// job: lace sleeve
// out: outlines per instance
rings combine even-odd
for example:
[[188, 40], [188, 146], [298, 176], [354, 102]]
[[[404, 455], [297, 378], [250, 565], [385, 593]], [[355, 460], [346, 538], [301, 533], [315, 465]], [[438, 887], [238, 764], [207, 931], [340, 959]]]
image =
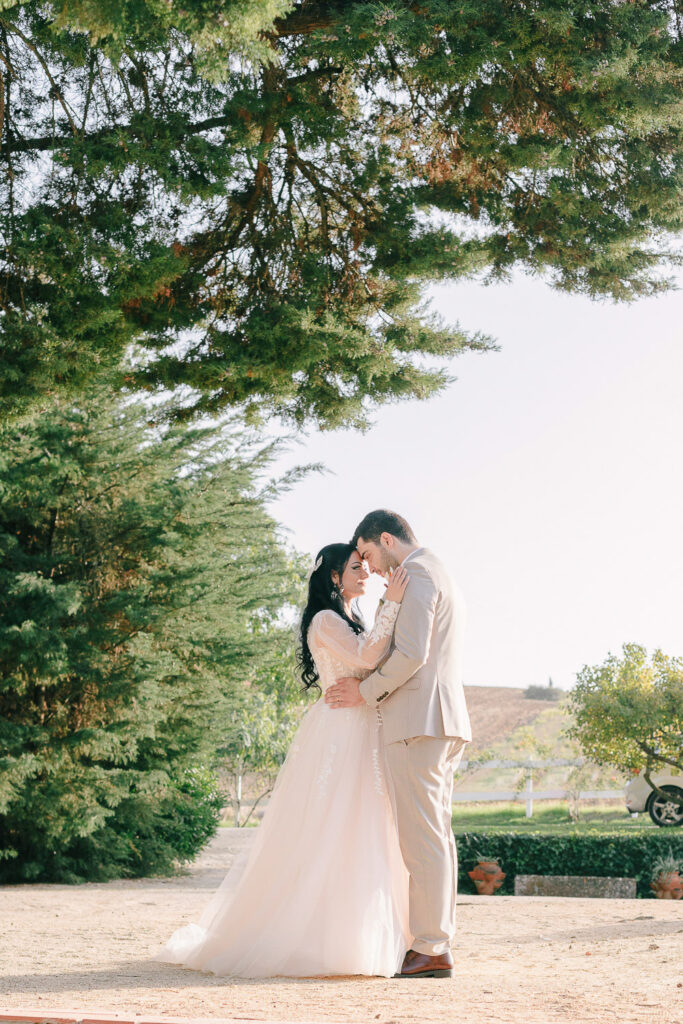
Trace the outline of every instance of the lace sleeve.
[[350, 666], [361, 669], [374, 669], [388, 650], [400, 604], [392, 601], [385, 601], [378, 613], [371, 631], [357, 634], [341, 617], [331, 610], [320, 611], [312, 621], [309, 633], [309, 643], [314, 643], [327, 648], [337, 657]]

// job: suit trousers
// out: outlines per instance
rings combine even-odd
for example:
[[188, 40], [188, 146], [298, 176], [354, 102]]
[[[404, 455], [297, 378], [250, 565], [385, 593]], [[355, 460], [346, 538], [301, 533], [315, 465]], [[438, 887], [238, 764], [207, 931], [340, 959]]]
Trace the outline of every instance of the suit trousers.
[[449, 949], [455, 935], [455, 909], [457, 886], [457, 854], [451, 823], [453, 776], [466, 744], [461, 738], [419, 736], [387, 744], [385, 748], [388, 769], [393, 783], [395, 807], [401, 852], [410, 877], [409, 899], [410, 929], [414, 939], [411, 948], [423, 954], [438, 955]]

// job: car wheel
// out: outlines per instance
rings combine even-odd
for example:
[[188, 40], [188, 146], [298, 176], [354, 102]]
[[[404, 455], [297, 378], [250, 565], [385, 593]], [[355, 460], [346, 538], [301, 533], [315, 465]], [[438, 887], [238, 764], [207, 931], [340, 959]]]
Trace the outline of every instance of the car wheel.
[[[665, 799], [652, 792], [648, 799], [646, 808], [652, 820], [659, 826], [679, 826], [683, 824], [683, 805], [673, 800]], [[660, 789], [683, 799], [683, 790], [673, 785], [663, 785]]]

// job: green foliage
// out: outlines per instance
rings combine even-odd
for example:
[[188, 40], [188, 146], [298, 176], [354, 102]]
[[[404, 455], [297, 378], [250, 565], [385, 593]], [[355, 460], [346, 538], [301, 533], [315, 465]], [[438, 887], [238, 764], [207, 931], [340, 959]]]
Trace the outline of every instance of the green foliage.
[[[129, 0], [124, 4], [110, 0], [54, 0], [40, 8], [57, 29], [88, 33], [91, 43], [101, 46], [102, 50], [115, 61], [120, 59], [131, 39], [135, 39], [137, 46], [162, 47], [168, 44], [169, 37], [178, 32], [191, 41], [198, 67], [208, 77], [221, 77], [230, 54], [240, 54], [251, 59], [272, 60], [272, 50], [263, 34], [273, 27], [274, 20], [288, 12], [295, 5], [292, 0], [183, 0], [182, 5], [156, 0]], [[11, 9], [20, 6], [6, 0], [2, 5]]]
[[511, 738], [512, 743], [511, 748], [514, 756], [530, 760], [542, 760], [550, 758], [552, 751], [551, 745], [542, 738], [538, 730], [534, 729], [534, 724], [517, 727]]
[[651, 876], [653, 880], [657, 879], [660, 874], [668, 874], [683, 871], [683, 850], [676, 856], [671, 846], [668, 850], [664, 850], [659, 858], [653, 862]]
[[239, 691], [270, 668], [293, 641], [279, 621], [290, 600], [298, 598], [299, 572], [280, 542], [258, 486], [270, 455], [237, 419], [212, 428], [148, 428], [149, 409], [142, 403], [117, 404], [102, 386], [74, 405], [58, 404], [30, 425], [0, 428], [0, 876], [6, 881], [102, 878], [167, 870], [175, 857], [188, 857], [204, 843], [216, 821], [212, 781], [198, 766], [209, 764]]
[[305, 696], [297, 667], [292, 635], [285, 633], [280, 638], [279, 649], [273, 650], [270, 664], [261, 671], [254, 685], [242, 689], [236, 697], [218, 752], [224, 766], [237, 775], [252, 772], [276, 773], [284, 760], [292, 738], [310, 698]]
[[681, 228], [681, 23], [659, 2], [564, 4], [549, 0], [527, 5], [511, 0], [298, 2], [189, 0], [181, 6], [148, 0], [4, 3], [0, 9], [1, 159], [7, 182], [0, 197], [0, 406], [20, 415], [57, 391], [68, 394], [104, 368], [115, 368], [133, 341], [148, 351], [128, 379], [149, 389], [187, 384], [191, 389], [178, 417], [239, 405], [331, 426], [366, 423], [369, 407], [406, 396], [424, 397], [443, 385], [447, 375], [424, 360], [491, 346], [487, 338], [434, 322], [420, 303], [424, 286], [432, 280], [505, 276], [516, 266], [545, 275], [560, 289], [625, 299], [662, 288], [659, 268], [667, 262], [666, 234]]
[[[293, 633], [282, 631], [276, 648], [272, 650], [269, 664], [262, 669], [254, 684], [242, 689], [236, 697], [229, 721], [226, 725], [217, 753], [223, 768], [234, 776], [250, 773], [260, 773], [272, 781], [283, 763], [294, 733], [310, 701], [310, 696], [304, 692], [297, 663]], [[276, 643], [278, 638], [272, 636], [272, 642]]]
[[498, 832], [492, 829], [481, 832], [455, 832], [459, 861], [459, 886], [462, 892], [474, 892], [474, 887], [467, 874], [478, 860], [477, 851], [483, 851], [487, 858], [497, 859], [506, 875], [500, 893], [514, 893], [514, 879], [517, 874], [568, 875], [603, 877], [628, 877], [637, 879], [637, 896], [642, 897], [652, 896], [649, 886], [655, 864], [671, 848], [679, 855], [683, 855], [683, 836], [675, 838], [672, 845], [670, 835], [656, 829], [630, 832], [616, 829], [611, 833], [574, 830], [568, 825], [561, 834]]
[[284, 761], [291, 739], [300, 719], [300, 707], [287, 704], [280, 705], [275, 695], [257, 690], [250, 690], [240, 696], [238, 705], [232, 709], [229, 727], [217, 751], [224, 765], [231, 774], [240, 775], [250, 772], [276, 772]]
[[[155, 867], [168, 871], [168, 850], [172, 851], [175, 858], [191, 860], [213, 835], [218, 825], [223, 803], [223, 798], [219, 788], [216, 773], [200, 765], [194, 765], [182, 771], [161, 811], [160, 819], [156, 825], [161, 840], [166, 848], [166, 861]], [[139, 819], [135, 819], [135, 833], [129, 838], [134, 839], [139, 830]]]
[[[271, 792], [278, 772], [285, 759], [289, 747], [306, 707], [300, 687], [295, 701], [289, 692], [290, 683], [283, 694], [268, 688], [268, 680], [261, 678], [258, 682], [258, 688], [251, 688], [242, 692], [231, 711], [230, 720], [216, 750], [216, 756], [219, 764], [228, 777], [230, 792], [234, 807], [234, 824], [238, 826], [247, 824], [258, 803]], [[247, 774], [253, 787], [258, 780], [260, 792], [256, 794], [246, 818], [242, 819], [242, 782]], [[284, 671], [293, 681], [297, 679], [293, 656], [285, 660]]]
[[[65, 883], [77, 883], [89, 880], [103, 881], [120, 877], [141, 877], [171, 873], [177, 860], [192, 859], [211, 837], [217, 826], [223, 801], [214, 773], [198, 765], [178, 770], [177, 776], [170, 775], [166, 786], [159, 789], [158, 800], [151, 800], [149, 795], [132, 793], [117, 805], [113, 814], [91, 834], [74, 836], [67, 842], [60, 842], [56, 836], [49, 849], [39, 849], [38, 844], [45, 831], [38, 824], [35, 838], [28, 833], [28, 822], [23, 826], [28, 834], [19, 837], [19, 862], [11, 861], [2, 867], [0, 874], [4, 882], [58, 881]], [[74, 807], [83, 806], [88, 795], [82, 791], [75, 794]], [[21, 820], [18, 810], [12, 816], [12, 820]], [[59, 817], [60, 807], [56, 804], [55, 819]]]
[[646, 649], [638, 645], [626, 644], [621, 658], [610, 655], [602, 665], [584, 668], [578, 675], [576, 687], [570, 692], [570, 703], [576, 722], [568, 731], [581, 745], [587, 757], [601, 764], [613, 765], [625, 771], [637, 771], [644, 768], [648, 776], [654, 770], [671, 770], [683, 772], [683, 659], [671, 658], [657, 650], [649, 660]]

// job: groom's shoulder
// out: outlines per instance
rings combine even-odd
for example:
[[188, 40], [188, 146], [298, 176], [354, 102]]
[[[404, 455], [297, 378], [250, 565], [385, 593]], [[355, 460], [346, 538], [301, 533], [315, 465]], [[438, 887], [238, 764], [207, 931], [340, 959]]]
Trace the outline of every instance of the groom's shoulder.
[[412, 557], [410, 561], [414, 566], [417, 571], [430, 577], [440, 590], [451, 590], [454, 586], [454, 582], [450, 573], [442, 560], [430, 549], [426, 548], [422, 548]]
[[436, 554], [431, 549], [425, 548], [421, 548], [411, 556], [408, 564], [418, 567], [430, 573], [434, 571], [445, 571], [443, 564]]
[[426, 586], [437, 595], [438, 601], [451, 610], [458, 618], [466, 614], [466, 605], [461, 591], [454, 581], [449, 571], [441, 560], [434, 552], [426, 548], [422, 548], [413, 555], [408, 562], [409, 576], [421, 578]]

